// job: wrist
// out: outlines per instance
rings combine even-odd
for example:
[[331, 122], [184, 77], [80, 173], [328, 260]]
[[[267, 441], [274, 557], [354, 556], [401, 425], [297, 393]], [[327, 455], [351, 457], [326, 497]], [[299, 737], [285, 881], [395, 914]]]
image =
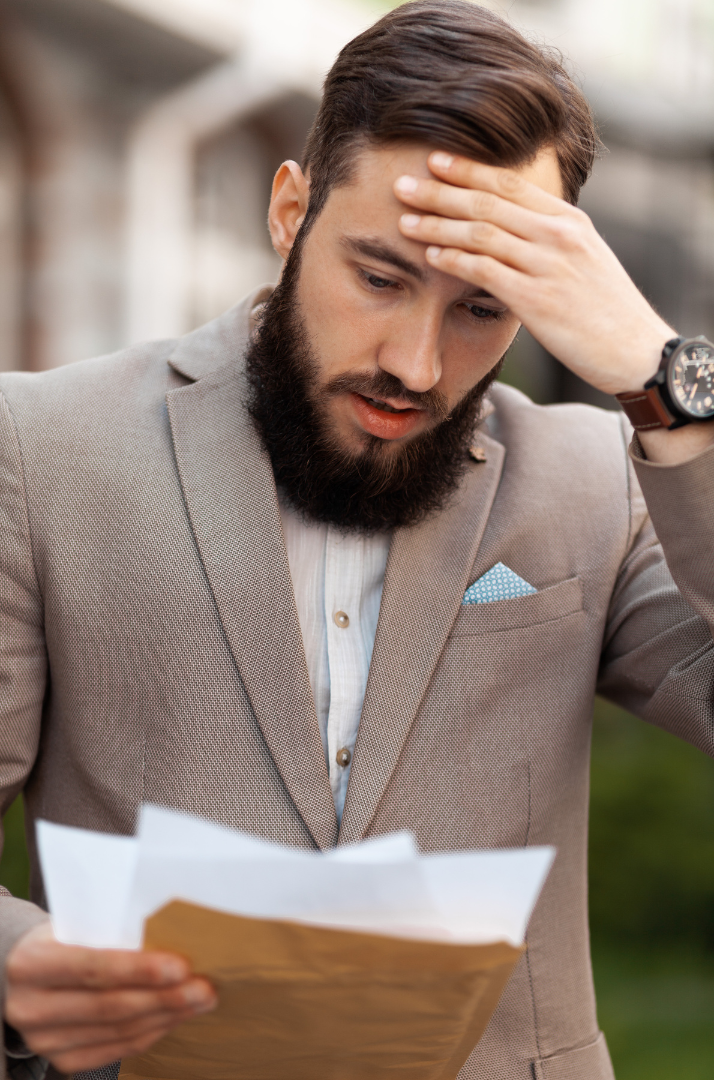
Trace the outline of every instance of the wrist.
[[650, 431], [638, 431], [637, 436], [647, 460], [658, 465], [680, 465], [692, 460], [714, 444], [714, 421], [701, 424], [693, 424], [674, 430], [661, 429]]
[[642, 390], [646, 382], [658, 371], [662, 358], [663, 349], [667, 342], [676, 336], [676, 332], [661, 321], [658, 326], [639, 339], [637, 348], [629, 351], [618, 374], [616, 388], [611, 391], [614, 395]]
[[669, 433], [689, 425], [714, 422], [714, 345], [701, 335], [695, 339], [678, 336], [667, 341], [662, 351], [659, 367], [655, 374], [646, 381], [641, 389], [617, 393], [617, 399], [637, 432], [663, 430]]

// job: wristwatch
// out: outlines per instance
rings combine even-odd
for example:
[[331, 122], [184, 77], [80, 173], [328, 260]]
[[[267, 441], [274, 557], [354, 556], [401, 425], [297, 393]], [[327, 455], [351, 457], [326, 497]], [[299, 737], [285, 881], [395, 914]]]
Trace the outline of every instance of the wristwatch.
[[692, 422], [714, 419], [714, 345], [703, 337], [691, 338], [677, 337], [668, 341], [663, 348], [661, 362], [657, 373], [646, 382], [643, 390], [616, 394], [617, 399], [636, 430], [644, 430], [661, 428], [674, 429]]

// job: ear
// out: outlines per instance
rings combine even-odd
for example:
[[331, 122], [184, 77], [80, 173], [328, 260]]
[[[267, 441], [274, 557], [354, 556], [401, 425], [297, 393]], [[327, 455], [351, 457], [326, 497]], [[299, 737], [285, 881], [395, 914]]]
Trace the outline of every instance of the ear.
[[289, 160], [281, 165], [274, 178], [268, 217], [269, 228], [273, 247], [282, 258], [286, 259], [307, 210], [309, 194], [309, 185], [299, 165], [295, 161]]

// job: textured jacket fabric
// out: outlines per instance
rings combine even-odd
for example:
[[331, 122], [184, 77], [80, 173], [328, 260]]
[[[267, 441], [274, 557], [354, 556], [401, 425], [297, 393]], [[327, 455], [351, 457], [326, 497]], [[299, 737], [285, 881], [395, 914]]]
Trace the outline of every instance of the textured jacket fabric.
[[[344, 814], [339, 834], [308, 677], [270, 463], [247, 416], [242, 358], [254, 298], [182, 340], [150, 344], [39, 375], [0, 376], [0, 781], [4, 806], [24, 787], [29, 818], [130, 834], [142, 799], [189, 811], [282, 843], [323, 848], [396, 829], [412, 829], [423, 851], [554, 843], [559, 855], [530, 925], [527, 950], [481, 1042], [462, 1071], [463, 1080], [607, 1080], [613, 1072], [597, 1023], [589, 957], [586, 874], [588, 779], [592, 702], [595, 690], [711, 753], [714, 749], [714, 448], [683, 465], [666, 468], [637, 459], [620, 416], [577, 405], [541, 408], [508, 386], [494, 386], [491, 412], [476, 434], [487, 461], [471, 463], [455, 497], [439, 515], [394, 535]], [[536, 586], [538, 593], [489, 604], [461, 606], [465, 589], [499, 561]], [[40, 911], [18, 901], [0, 898], [0, 944], [6, 950]], [[42, 886], [33, 852], [32, 897], [42, 906]]]

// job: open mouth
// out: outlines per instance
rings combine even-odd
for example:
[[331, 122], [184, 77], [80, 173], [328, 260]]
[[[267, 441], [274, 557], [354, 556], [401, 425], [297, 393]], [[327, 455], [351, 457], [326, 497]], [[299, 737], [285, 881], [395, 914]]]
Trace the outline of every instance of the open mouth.
[[381, 400], [375, 399], [362, 395], [367, 402], [373, 407], [388, 413], [398, 413], [408, 411], [410, 411], [410, 407], [403, 409], [398, 409]]
[[398, 408], [382, 400], [353, 392], [351, 396], [354, 404], [356, 418], [361, 428], [367, 433], [382, 439], [396, 439], [405, 437], [422, 422], [425, 415], [424, 410], [409, 406]]

